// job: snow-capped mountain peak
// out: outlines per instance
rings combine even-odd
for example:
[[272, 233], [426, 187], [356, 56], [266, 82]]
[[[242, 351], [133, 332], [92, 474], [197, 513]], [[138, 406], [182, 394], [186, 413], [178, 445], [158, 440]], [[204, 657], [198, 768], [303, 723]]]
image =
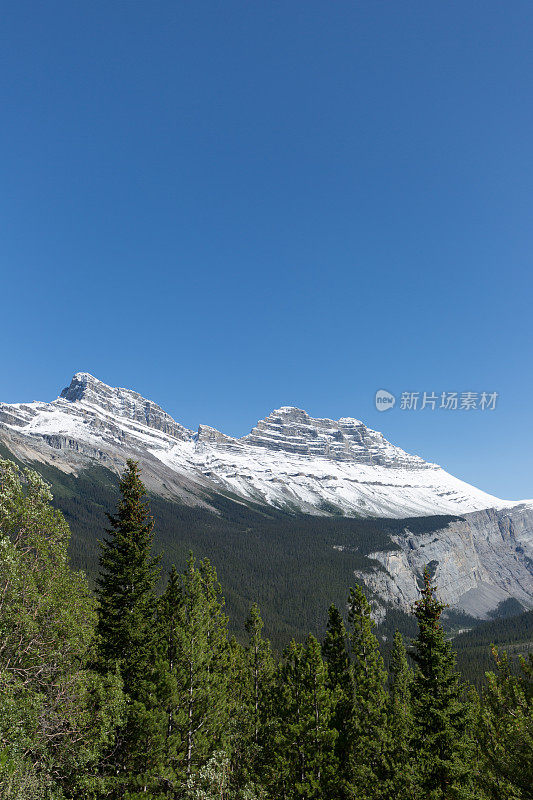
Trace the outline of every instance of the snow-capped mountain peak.
[[193, 433], [178, 423], [159, 406], [152, 401], [146, 399], [133, 390], [117, 387], [111, 387], [88, 373], [80, 372], [75, 374], [69, 386], [63, 389], [57, 401], [65, 400], [70, 403], [81, 403], [109, 413], [113, 416], [136, 421], [148, 427], [162, 432], [180, 439], [189, 439]]
[[325, 458], [329, 460], [390, 467], [408, 467], [412, 469], [428, 469], [434, 466], [417, 456], [412, 456], [389, 443], [382, 434], [367, 427], [359, 420], [349, 417], [333, 420], [325, 418], [312, 418], [306, 411], [294, 407], [284, 406], [274, 411], [263, 420], [259, 421], [250, 434], [240, 440], [247, 444], [272, 450], [279, 450], [303, 456]]
[[510, 595], [527, 605], [533, 602], [530, 555], [533, 541], [533, 504], [504, 502], [450, 475], [444, 469], [389, 443], [383, 435], [350, 416], [337, 420], [311, 417], [305, 410], [283, 405], [258, 422], [248, 435], [236, 439], [204, 424], [194, 433], [176, 421], [157, 404], [128, 389], [111, 387], [89, 374], [80, 371], [54, 402], [0, 404], [0, 441], [15, 457], [30, 463], [43, 462], [76, 474], [97, 464], [119, 473], [129, 457], [140, 462], [144, 481], [151, 490], [180, 504], [216, 510], [215, 495], [228, 497], [239, 503], [317, 515], [342, 514], [351, 517], [419, 517], [443, 514], [456, 518], [436, 534], [432, 526], [425, 536], [411, 534], [408, 526], [395, 540], [396, 549], [372, 553], [372, 558], [383, 566], [364, 575], [365, 583], [386, 599], [408, 609], [417, 595], [416, 576], [427, 562], [438, 563], [438, 576], [444, 600], [481, 617]]
[[311, 417], [306, 411], [292, 406], [281, 406], [255, 425], [250, 433], [237, 440], [206, 425], [200, 425], [197, 434], [180, 424], [155, 403], [128, 389], [111, 387], [86, 372], [78, 372], [57, 400], [50, 403], [0, 404], [0, 436], [12, 450], [35, 460], [51, 461], [62, 469], [78, 470], [95, 460], [118, 471], [129, 456], [142, 462], [147, 482], [154, 491], [174, 494], [188, 502], [203, 502], [207, 492], [223, 492], [266, 505], [317, 514], [336, 512], [350, 515], [399, 517], [442, 513], [457, 514], [488, 508], [499, 508], [510, 505], [449, 475], [443, 469], [388, 442], [383, 435], [350, 416], [337, 420]]

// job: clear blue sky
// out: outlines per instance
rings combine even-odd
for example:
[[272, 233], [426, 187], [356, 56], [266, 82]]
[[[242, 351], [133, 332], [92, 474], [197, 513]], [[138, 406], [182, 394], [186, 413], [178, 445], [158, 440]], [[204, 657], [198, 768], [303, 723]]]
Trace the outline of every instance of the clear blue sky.
[[[356, 416], [398, 444], [439, 463], [461, 478], [505, 498], [533, 497], [531, 332], [533, 227], [533, 7], [530, 1], [302, 2], [183, 2], [19, 1], [3, 5], [0, 38], [1, 259], [0, 308], [2, 326], [0, 400], [53, 399], [76, 371], [89, 371], [108, 383], [136, 388], [192, 428], [203, 422], [240, 436], [274, 407], [297, 404], [316, 416]], [[498, 391], [501, 399], [495, 412], [376, 412], [373, 393], [381, 387], [393, 391]]]

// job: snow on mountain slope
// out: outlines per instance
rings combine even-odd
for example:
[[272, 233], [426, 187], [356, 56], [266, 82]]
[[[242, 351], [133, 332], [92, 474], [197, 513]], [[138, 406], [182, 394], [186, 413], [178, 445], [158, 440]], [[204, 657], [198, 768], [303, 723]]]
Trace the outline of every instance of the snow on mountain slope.
[[402, 534], [392, 538], [397, 548], [370, 554], [380, 566], [361, 576], [368, 588], [384, 601], [407, 611], [418, 594], [417, 579], [425, 564], [431, 563], [444, 601], [479, 618], [492, 614], [501, 601], [513, 596], [526, 607], [533, 607], [533, 502], [510, 503], [491, 496], [450, 475], [440, 467], [403, 451], [356, 419], [313, 419], [303, 410], [285, 406], [274, 411], [239, 440], [202, 424], [196, 433], [175, 422], [161, 407], [130, 390], [110, 387], [86, 373], [77, 373], [70, 384], [54, 402], [0, 404], [0, 443], [23, 461], [47, 463], [74, 474], [96, 463], [120, 473], [128, 457], [140, 461], [144, 480], [152, 491], [188, 505], [214, 509], [213, 495], [228, 495], [243, 502], [317, 515], [340, 514], [351, 516], [407, 518], [442, 514], [457, 517], [440, 529], [407, 520]]
[[0, 439], [22, 457], [50, 462], [61, 468], [75, 471], [94, 460], [119, 471], [129, 456], [141, 461], [149, 486], [159, 493], [173, 495], [188, 503], [205, 503], [210, 491], [229, 493], [250, 501], [286, 509], [316, 514], [343, 513], [347, 515], [401, 517], [440, 514], [458, 515], [489, 508], [499, 509], [513, 505], [487, 494], [451, 476], [440, 467], [391, 445], [380, 433], [370, 429], [357, 419], [313, 419], [303, 410], [283, 406], [258, 423], [251, 433], [237, 440], [202, 424], [196, 433], [175, 422], [161, 407], [130, 390], [110, 387], [87, 373], [77, 373], [58, 399], [50, 403], [0, 404]]

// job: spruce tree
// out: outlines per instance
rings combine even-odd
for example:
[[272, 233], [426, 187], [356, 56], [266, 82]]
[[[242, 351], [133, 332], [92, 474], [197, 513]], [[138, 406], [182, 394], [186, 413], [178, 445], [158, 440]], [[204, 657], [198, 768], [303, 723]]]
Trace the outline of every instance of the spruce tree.
[[264, 739], [264, 733], [268, 704], [275, 668], [270, 642], [262, 637], [263, 622], [258, 607], [254, 602], [244, 626], [248, 639], [244, 648], [235, 641], [230, 642], [232, 651], [231, 698], [233, 709], [231, 715], [232, 745], [232, 769], [234, 781], [243, 786], [251, 781], [256, 780], [262, 768]]
[[348, 650], [348, 638], [343, 618], [336, 606], [332, 604], [329, 609], [327, 629], [322, 648], [323, 657], [328, 667], [328, 685], [334, 690], [339, 688], [347, 694], [351, 685], [350, 666], [350, 660]]
[[407, 660], [407, 654], [401, 634], [396, 630], [394, 637], [393, 648], [391, 656], [390, 671], [391, 680], [388, 707], [389, 748], [388, 755], [388, 795], [391, 799], [400, 798], [408, 800], [415, 797], [415, 790], [412, 757], [412, 740], [413, 730], [412, 697], [413, 672]]
[[160, 573], [157, 559], [151, 553], [153, 538], [153, 522], [149, 514], [145, 488], [141, 480], [138, 464], [129, 459], [120, 483], [121, 498], [115, 515], [108, 515], [111, 525], [101, 546], [100, 565], [97, 593], [99, 602], [98, 621], [98, 664], [103, 671], [115, 671], [121, 676], [128, 699], [126, 721], [119, 731], [115, 747], [106, 760], [106, 771], [112, 773], [115, 796], [122, 797], [127, 790], [133, 798], [135, 790], [143, 793], [154, 784], [150, 774], [157, 771], [162, 743], [162, 716], [156, 699], [157, 675], [157, 640], [155, 622], [156, 600], [155, 589]]
[[353, 687], [351, 666], [348, 648], [348, 637], [343, 618], [336, 606], [332, 604], [329, 609], [327, 630], [322, 648], [322, 652], [327, 665], [327, 682], [332, 694], [333, 711], [332, 716], [332, 726], [336, 733], [335, 752], [333, 756], [334, 762], [334, 767], [339, 775], [347, 777], [346, 767], [348, 759], [349, 723], [353, 706]]
[[300, 666], [303, 649], [302, 645], [293, 640], [284, 649], [282, 661], [278, 663], [272, 687], [268, 697], [266, 720], [262, 731], [263, 753], [262, 774], [270, 796], [284, 800], [295, 797], [294, 788], [295, 781], [302, 776], [303, 770], [302, 739], [300, 725], [302, 710], [301, 671]]
[[224, 602], [215, 570], [206, 558], [197, 566], [191, 553], [183, 574], [173, 570], [166, 590], [160, 601], [160, 628], [164, 645], [164, 704], [166, 716], [165, 757], [167, 781], [176, 797], [181, 797], [185, 787], [190, 786], [196, 773], [203, 767], [214, 752], [226, 749], [229, 744], [229, 716], [231, 705], [229, 690], [230, 664], [230, 649], [227, 637], [227, 618], [223, 612]]
[[270, 687], [274, 670], [274, 664], [270, 642], [262, 637], [263, 622], [257, 604], [253, 603], [245, 625], [245, 629], [248, 636], [248, 642], [245, 648], [246, 660], [249, 676], [251, 693], [250, 698], [250, 712], [251, 734], [254, 743], [258, 745], [260, 732], [263, 700]]
[[480, 781], [491, 800], [525, 800], [533, 795], [533, 653], [526, 659], [520, 655], [517, 669], [505, 652], [500, 654], [494, 646], [492, 652], [496, 669], [487, 674], [487, 683], [483, 690], [481, 706], [479, 710], [479, 725], [478, 738], [481, 752]]
[[292, 641], [285, 650], [283, 661], [279, 667], [272, 696], [269, 750], [272, 756], [266, 771], [271, 796], [282, 798], [320, 798], [326, 796], [326, 788], [331, 782], [331, 773], [336, 732], [331, 728], [332, 696], [327, 684], [327, 669], [321, 657], [320, 645], [313, 636], [309, 636], [305, 645]]
[[228, 713], [229, 721], [226, 743], [225, 756], [229, 760], [230, 792], [237, 787], [242, 787], [251, 779], [257, 766], [259, 747], [254, 738], [253, 682], [245, 647], [232, 636], [228, 643]]
[[333, 697], [328, 684], [327, 667], [322, 658], [321, 647], [316, 638], [310, 635], [307, 639], [303, 653], [302, 664], [304, 696], [307, 700], [308, 708], [307, 712], [308, 716], [307, 771], [307, 776], [300, 788], [303, 798], [320, 798], [325, 796], [325, 790], [330, 789], [335, 775], [334, 751], [337, 733], [332, 725]]
[[413, 689], [414, 743], [416, 755], [416, 777], [421, 797], [427, 800], [451, 800], [475, 797], [476, 793], [472, 783], [473, 766], [469, 763], [473, 752], [469, 735], [470, 714], [468, 704], [463, 701], [463, 691], [455, 664], [455, 657], [450, 644], [446, 639], [440, 620], [445, 605], [436, 598], [429, 571], [426, 567], [424, 572], [421, 598], [413, 605], [419, 628], [412, 655], [417, 665]]
[[181, 611], [179, 605], [181, 597], [180, 588], [180, 576], [175, 566], [171, 566], [167, 586], [159, 602], [158, 617], [158, 622], [160, 645], [160, 679], [159, 694], [161, 698], [165, 716], [164, 731], [165, 740], [164, 751], [164, 761], [168, 780], [171, 787], [174, 774], [172, 762], [175, 757], [176, 710], [180, 704], [179, 685], [176, 679], [176, 673], [180, 667], [180, 659], [182, 655], [180, 638], [177, 627]]
[[373, 632], [374, 622], [371, 617], [371, 608], [360, 586], [350, 590], [349, 609], [350, 636], [353, 664], [353, 683], [351, 713], [348, 723], [348, 741], [346, 767], [347, 771], [344, 786], [347, 796], [359, 800], [372, 800], [381, 796], [380, 791], [388, 774], [387, 763], [388, 744], [387, 735], [387, 707], [386, 674], [377, 639]]

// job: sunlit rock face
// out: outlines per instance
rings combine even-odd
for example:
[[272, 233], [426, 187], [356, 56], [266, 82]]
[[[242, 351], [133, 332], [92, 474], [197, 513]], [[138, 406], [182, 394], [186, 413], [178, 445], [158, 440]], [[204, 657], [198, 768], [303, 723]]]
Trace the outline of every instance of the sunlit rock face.
[[382, 434], [366, 427], [361, 421], [351, 418], [342, 418], [338, 421], [312, 418], [303, 410], [292, 407], [281, 407], [270, 414], [266, 419], [259, 421], [250, 434], [244, 437], [241, 441], [255, 446], [313, 457], [321, 457], [331, 460], [392, 467], [406, 467], [412, 469], [428, 469], [433, 466], [417, 456], [412, 456], [387, 441]]
[[121, 418], [134, 420], [154, 429], [180, 439], [189, 439], [193, 433], [175, 422], [170, 415], [165, 412], [156, 404], [131, 390], [111, 387], [87, 373], [77, 373], [73, 378], [69, 386], [61, 391], [60, 398], [72, 403], [81, 403], [99, 408]]
[[500, 603], [512, 597], [520, 601], [526, 609], [533, 607], [533, 577], [531, 555], [533, 551], [533, 505], [520, 504], [506, 509], [488, 509], [467, 514], [462, 518], [451, 521], [441, 529], [427, 534], [414, 534], [407, 526], [402, 536], [392, 537], [400, 549], [387, 552], [375, 552], [370, 555], [384, 567], [360, 577], [384, 600], [407, 611], [418, 598], [417, 578], [421, 575], [426, 565], [431, 567], [441, 600], [454, 608], [479, 618], [487, 618]]
[[462, 517], [436, 533], [414, 537], [408, 530], [397, 540], [398, 551], [372, 554], [383, 568], [364, 578], [384, 600], [408, 609], [417, 595], [416, 580], [425, 563], [434, 562], [445, 601], [483, 617], [502, 600], [512, 595], [525, 604], [533, 600], [532, 571], [532, 503], [521, 505], [500, 500], [456, 478], [438, 466], [389, 443], [383, 435], [350, 416], [335, 420], [310, 417], [304, 410], [283, 405], [256, 424], [248, 435], [235, 439], [207, 425], [200, 425], [197, 432], [185, 428], [155, 403], [128, 389], [111, 387], [87, 373], [76, 373], [68, 387], [52, 402], [0, 404], [0, 442], [21, 460], [49, 463], [65, 471], [78, 473], [95, 462], [120, 473], [128, 457], [140, 462], [146, 484], [153, 491], [187, 505], [209, 507], [214, 493], [239, 499], [243, 502], [303, 514], [401, 518], [446, 514]]

